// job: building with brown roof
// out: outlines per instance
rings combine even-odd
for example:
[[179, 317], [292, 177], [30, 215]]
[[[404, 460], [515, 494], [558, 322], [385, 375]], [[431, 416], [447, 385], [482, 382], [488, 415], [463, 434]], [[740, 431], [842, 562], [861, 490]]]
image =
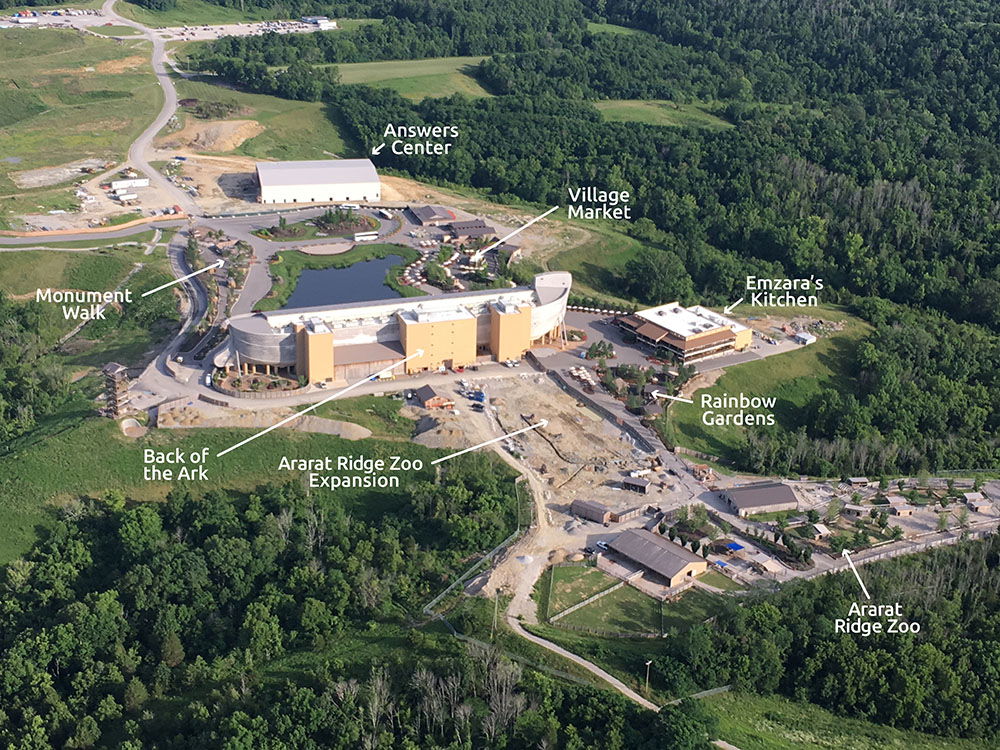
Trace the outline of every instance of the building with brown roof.
[[450, 408], [454, 406], [454, 401], [445, 396], [438, 393], [429, 385], [425, 385], [415, 391], [415, 397], [422, 406], [427, 409], [446, 408]]
[[780, 482], [760, 482], [731, 488], [720, 491], [720, 496], [738, 516], [745, 517], [753, 514], [789, 511], [795, 511], [798, 506], [798, 500], [793, 490], [790, 486]]
[[627, 559], [665, 579], [670, 587], [676, 586], [707, 571], [708, 562], [694, 553], [658, 535], [643, 529], [628, 529], [609, 543], [609, 549]]
[[735, 350], [741, 351], [750, 347], [752, 340], [752, 330], [739, 323], [700, 306], [685, 308], [675, 302], [617, 318], [616, 323], [619, 328], [634, 335], [638, 341], [654, 349], [668, 351], [685, 363]]
[[599, 502], [591, 500], [581, 499], [575, 499], [571, 505], [571, 510], [572, 514], [580, 518], [604, 524], [608, 523], [611, 519], [612, 513], [606, 506]]

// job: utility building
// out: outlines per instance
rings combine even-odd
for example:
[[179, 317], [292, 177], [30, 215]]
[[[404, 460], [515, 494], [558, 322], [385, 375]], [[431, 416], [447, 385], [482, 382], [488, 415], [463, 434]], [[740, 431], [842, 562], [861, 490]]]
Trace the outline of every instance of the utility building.
[[261, 203], [277, 204], [300, 203], [324, 203], [349, 201], [376, 202], [381, 200], [380, 180], [373, 164], [370, 159], [344, 159], [336, 160], [261, 162], [256, 165], [257, 177]]

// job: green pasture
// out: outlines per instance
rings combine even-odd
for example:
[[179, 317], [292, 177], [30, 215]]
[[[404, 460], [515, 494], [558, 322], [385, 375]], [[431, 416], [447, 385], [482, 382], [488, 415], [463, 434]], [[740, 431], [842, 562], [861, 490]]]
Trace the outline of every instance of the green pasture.
[[337, 65], [343, 84], [365, 84], [377, 87], [389, 88], [410, 99], [418, 101], [426, 97], [446, 97], [459, 92], [473, 98], [490, 95], [474, 78], [474, 69], [485, 57], [477, 56], [457, 57], [342, 64]]
[[664, 100], [610, 100], [594, 102], [594, 106], [600, 111], [607, 122], [632, 122], [653, 125], [679, 127], [692, 127], [713, 130], [723, 130], [733, 127], [732, 124], [708, 111], [704, 104], [690, 103], [682, 103]]

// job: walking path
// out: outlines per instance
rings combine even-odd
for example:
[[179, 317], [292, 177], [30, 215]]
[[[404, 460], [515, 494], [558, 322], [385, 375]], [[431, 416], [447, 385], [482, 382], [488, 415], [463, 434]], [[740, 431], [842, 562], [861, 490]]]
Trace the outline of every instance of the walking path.
[[515, 633], [529, 641], [563, 657], [583, 668], [600, 678], [620, 693], [651, 711], [659, 711], [659, 707], [654, 704], [630, 688], [611, 674], [589, 661], [545, 639], [528, 632], [515, 617], [507, 614], [507, 622]]

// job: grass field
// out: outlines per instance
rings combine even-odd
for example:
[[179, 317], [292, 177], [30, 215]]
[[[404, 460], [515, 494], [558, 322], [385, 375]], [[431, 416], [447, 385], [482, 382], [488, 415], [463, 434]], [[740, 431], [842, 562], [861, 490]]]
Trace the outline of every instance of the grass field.
[[73, 289], [100, 291], [113, 289], [126, 275], [132, 264], [129, 252], [101, 253], [34, 250], [4, 253], [0, 262], [0, 289], [12, 295], [32, 294], [36, 288]]
[[577, 294], [598, 297], [624, 304], [630, 304], [628, 300], [615, 296], [614, 290], [621, 285], [626, 263], [644, 246], [641, 242], [622, 233], [609, 224], [595, 221], [587, 223], [588, 240], [572, 246], [567, 250], [558, 253], [546, 262], [547, 270], [570, 271], [573, 275], [573, 292]]
[[415, 422], [399, 414], [404, 402], [384, 396], [362, 396], [360, 397], [334, 400], [313, 412], [317, 416], [332, 419], [353, 422], [372, 431], [373, 437], [391, 440], [409, 440], [413, 433]]
[[117, 2], [115, 8], [120, 15], [151, 27], [189, 26], [237, 23], [258, 20], [267, 20], [275, 18], [274, 11], [256, 6], [250, 6], [245, 12], [233, 7], [197, 0], [177, 0], [175, 7], [162, 11], [151, 10], [129, 2]]
[[571, 613], [557, 622], [557, 626], [565, 625], [614, 632], [643, 634], [660, 632], [660, 602], [630, 586], [626, 585]]
[[341, 82], [347, 84], [362, 84], [393, 89], [407, 98], [418, 101], [426, 97], [443, 97], [458, 93], [473, 97], [489, 96], [488, 92], [478, 83], [472, 74], [472, 69], [485, 57], [452, 57], [380, 62], [341, 64], [337, 66], [341, 76]]
[[606, 33], [630, 35], [643, 33], [642, 31], [619, 25], [608, 23], [587, 22], [587, 31], [591, 33]]
[[236, 102], [243, 110], [232, 119], [252, 119], [264, 126], [265, 131], [241, 144], [234, 153], [256, 158], [287, 160], [324, 159], [333, 156], [346, 157], [360, 155], [357, 146], [343, 134], [339, 113], [329, 106], [320, 102], [301, 102], [233, 90], [214, 85], [206, 80], [192, 80], [176, 79], [179, 98], [196, 98], [208, 101]]
[[609, 100], [594, 102], [594, 106], [601, 112], [605, 120], [613, 122], [633, 122], [654, 125], [678, 127], [693, 127], [714, 130], [721, 130], [732, 128], [732, 124], [708, 111], [703, 105], [680, 103], [663, 100]]
[[[851, 391], [855, 374], [850, 369], [854, 352], [859, 342], [870, 329], [866, 323], [850, 316], [841, 308], [824, 306], [809, 313], [825, 320], [844, 320], [844, 330], [832, 336], [821, 338], [814, 344], [789, 352], [732, 367], [710, 388], [697, 391], [693, 397], [695, 404], [675, 403], [669, 411], [680, 445], [723, 458], [731, 458], [742, 440], [744, 428], [737, 426], [707, 426], [702, 423], [702, 408], [698, 402], [702, 393], [736, 395], [741, 394], [777, 397], [774, 412], [777, 424], [792, 431], [802, 423], [802, 409], [821, 388], [830, 387]], [[753, 308], [740, 308], [742, 316], [763, 313]]]
[[916, 732], [887, 727], [839, 716], [811, 704], [794, 702], [778, 696], [726, 693], [704, 699], [708, 708], [719, 718], [718, 738], [745, 750], [970, 750], [987, 747], [982, 741], [941, 738]]
[[10, 214], [53, 209], [75, 209], [77, 205], [69, 189], [50, 186], [19, 188], [11, 177], [12, 172], [59, 165], [90, 158], [120, 162], [131, 143], [159, 110], [162, 95], [148, 63], [149, 44], [141, 40], [121, 42], [63, 30], [36, 29], [32, 30], [0, 30], [0, 78], [7, 82], [0, 92], [0, 160], [15, 157], [19, 162], [0, 161], [0, 216], [7, 220]]
[[[208, 480], [190, 484], [198, 493], [215, 488], [251, 489], [261, 483], [296, 479], [297, 473], [277, 471], [280, 456], [307, 458], [360, 452], [360, 444], [330, 436], [283, 430], [273, 432], [219, 459], [215, 454], [254, 433], [246, 430], [199, 429], [195, 430], [155, 430], [140, 440], [125, 439], [115, 421], [86, 417], [94, 411], [93, 403], [75, 403], [77, 422], [71, 428], [25, 447], [13, 446], [14, 453], [0, 457], [0, 488], [5, 522], [0, 529], [0, 565], [23, 553], [35, 537], [35, 524], [46, 523], [46, 504], [65, 502], [84, 495], [98, 495], [116, 487], [135, 500], [162, 500], [172, 487], [187, 487], [186, 481], [145, 481], [143, 477], [143, 448], [164, 450], [176, 447], [188, 452], [209, 448]], [[335, 496], [354, 516], [370, 518], [402, 506], [405, 490], [339, 489]], [[418, 445], [372, 441], [364, 443], [364, 454], [378, 456], [396, 454], [420, 457], [427, 467], [438, 453]], [[406, 482], [431, 476], [430, 469], [407, 477]]]
[[725, 591], [733, 591], [744, 590], [745, 587], [739, 584], [727, 576], [711, 570], [698, 578], [698, 580], [706, 584]]
[[[589, 597], [614, 585], [617, 581], [594, 567], [581, 565], [554, 567], [549, 570], [552, 578], [548, 598], [548, 616], [552, 616]], [[544, 580], [549, 581], [547, 576]]]
[[[355, 263], [376, 258], [383, 258], [389, 255], [400, 255], [407, 264], [419, 257], [418, 252], [408, 247], [392, 244], [374, 244], [370, 245], [359, 245], [344, 253], [332, 256], [320, 256], [310, 255], [294, 250], [284, 251], [277, 254], [279, 261], [270, 267], [274, 283], [271, 296], [266, 297], [257, 304], [257, 310], [274, 310], [282, 307], [291, 295], [303, 270], [310, 269], [345, 268]], [[387, 273], [387, 283], [397, 275], [399, 267], [394, 267]], [[419, 290], [414, 290], [410, 287], [402, 287], [410, 292], [419, 294]], [[399, 291], [399, 284], [388, 284]]]
[[[15, 156], [21, 160], [16, 164], [0, 163], [0, 190], [13, 193], [16, 188], [6, 173], [39, 167], [55, 165], [89, 157], [119, 158], [157, 110], [161, 95], [148, 62], [148, 44], [140, 40], [125, 43], [78, 34], [73, 31], [39, 29], [30, 31], [0, 30], [0, 77], [8, 81], [0, 99], [0, 158]], [[13, 107], [4, 107], [4, 101], [16, 95]]]

